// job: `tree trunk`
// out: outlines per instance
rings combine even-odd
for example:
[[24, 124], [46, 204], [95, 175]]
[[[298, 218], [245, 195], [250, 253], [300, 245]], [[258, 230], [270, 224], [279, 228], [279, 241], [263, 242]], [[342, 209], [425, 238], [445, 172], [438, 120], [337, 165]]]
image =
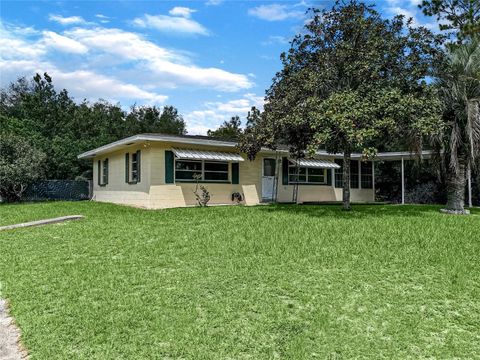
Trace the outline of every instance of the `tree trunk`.
[[459, 165], [458, 172], [451, 171], [447, 177], [447, 199], [446, 210], [462, 213], [466, 212], [464, 208], [465, 198], [466, 174], [466, 167], [464, 162], [460, 160]]
[[344, 153], [343, 162], [343, 210], [348, 211], [352, 210], [351, 209], [350, 200], [350, 159], [351, 155], [349, 151], [345, 151]]

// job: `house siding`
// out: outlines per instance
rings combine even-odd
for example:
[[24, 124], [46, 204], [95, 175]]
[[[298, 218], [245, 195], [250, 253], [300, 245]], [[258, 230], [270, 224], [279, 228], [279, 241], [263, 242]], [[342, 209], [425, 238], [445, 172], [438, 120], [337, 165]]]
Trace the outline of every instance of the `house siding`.
[[[94, 192], [93, 199], [97, 201], [131, 205], [145, 207], [149, 207], [150, 171], [150, 163], [151, 157], [147, 147], [137, 145], [127, 148], [124, 150], [113, 152], [109, 154], [94, 158], [94, 165], [99, 160], [109, 159], [109, 181], [107, 185], [98, 185], [98, 171], [97, 166], [93, 166], [93, 177], [94, 181], [93, 190]], [[125, 153], [133, 153], [139, 150], [141, 151], [141, 164], [140, 169], [141, 173], [140, 182], [134, 184], [130, 184], [125, 181]]]
[[[165, 142], [145, 143], [138, 145], [133, 145], [123, 150], [100, 156], [94, 158], [93, 169], [94, 189], [94, 200], [154, 209], [191, 206], [196, 206], [196, 200], [194, 192], [196, 184], [178, 182], [171, 184], [165, 184], [165, 151], [169, 151], [174, 147], [198, 150], [234, 152], [232, 147], [216, 147], [201, 145], [184, 145]], [[248, 205], [258, 205], [262, 199], [262, 171], [263, 155], [259, 154], [254, 161], [247, 161], [246, 156], [242, 154], [245, 160], [239, 163], [239, 178], [238, 184], [228, 183], [204, 183], [211, 195], [210, 204], [214, 205], [223, 204], [233, 204], [231, 197], [232, 193], [237, 192], [243, 194], [243, 204]], [[341, 189], [336, 189], [332, 186], [322, 185], [299, 185], [298, 202], [323, 201], [341, 201], [342, 196]], [[141, 149], [141, 182], [134, 184], [130, 184], [125, 181], [125, 153], [132, 153]], [[98, 185], [97, 161], [109, 158], [109, 183], [103, 187]], [[282, 185], [282, 172], [280, 168], [277, 198], [278, 202], [291, 202], [294, 185]], [[374, 201], [373, 189], [352, 189], [352, 201], [365, 202]], [[232, 182], [231, 163], [229, 177]]]

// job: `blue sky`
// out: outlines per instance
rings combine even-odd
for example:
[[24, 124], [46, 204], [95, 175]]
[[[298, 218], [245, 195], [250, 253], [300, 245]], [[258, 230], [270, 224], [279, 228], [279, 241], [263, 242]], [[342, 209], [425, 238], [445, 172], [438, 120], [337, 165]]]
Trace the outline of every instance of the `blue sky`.
[[[305, 11], [309, 6], [331, 7], [332, 1], [236, 1], [207, 0], [199, 1], [1, 1], [0, 6], [0, 83], [3, 87], [20, 76], [33, 76], [35, 72], [49, 72], [58, 88], [66, 88], [77, 101], [103, 99], [119, 103], [126, 109], [133, 104], [175, 105], [187, 121], [187, 129], [190, 134], [204, 134], [209, 129], [215, 128], [235, 114], [244, 117], [251, 106], [262, 107], [264, 91], [270, 86], [272, 77], [280, 68], [279, 54], [288, 49], [288, 41], [299, 31], [306, 20]], [[435, 19], [424, 18], [416, 6], [420, 0], [385, 0], [376, 2], [376, 8], [387, 18], [399, 13], [414, 18], [414, 22], [436, 30]]]

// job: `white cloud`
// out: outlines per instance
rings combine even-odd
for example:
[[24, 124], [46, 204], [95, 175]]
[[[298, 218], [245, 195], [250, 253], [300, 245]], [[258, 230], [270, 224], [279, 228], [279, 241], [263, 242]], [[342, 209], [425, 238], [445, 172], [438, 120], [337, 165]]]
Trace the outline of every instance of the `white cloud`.
[[136, 85], [124, 83], [111, 77], [106, 76], [89, 71], [83, 70], [69, 72], [59, 72], [50, 74], [58, 84], [64, 83], [68, 85], [68, 89], [76, 94], [86, 98], [93, 99], [103, 98], [113, 101], [117, 101], [121, 99], [138, 99], [147, 104], [163, 104], [169, 97], [148, 91], [143, 90]]
[[152, 15], [146, 14], [142, 17], [133, 19], [133, 24], [139, 27], [156, 29], [156, 30], [164, 32], [184, 34], [194, 34], [208, 36], [209, 32], [206, 28], [199, 23], [191, 19], [183, 17], [172, 16], [162, 15]]
[[96, 14], [95, 16], [98, 20], [99, 18], [100, 23], [101, 23], [105, 24], [110, 22], [110, 17], [106, 16], [102, 14]]
[[261, 42], [262, 45], [270, 45], [279, 44], [284, 45], [289, 44], [289, 39], [283, 36], [269, 36], [267, 40]]
[[54, 48], [61, 51], [70, 53], [83, 54], [88, 52], [88, 48], [81, 43], [75, 40], [65, 36], [63, 36], [51, 31], [43, 31], [43, 39], [45, 46], [49, 47]]
[[173, 16], [178, 16], [188, 18], [190, 18], [192, 13], [196, 12], [196, 10], [186, 7], [180, 7], [179, 6], [172, 8], [169, 12], [169, 14]]
[[304, 16], [304, 12], [297, 10], [293, 10], [293, 8], [287, 5], [281, 4], [271, 4], [267, 5], [261, 5], [257, 7], [249, 9], [248, 12], [249, 15], [254, 16], [263, 20], [272, 21], [278, 21], [285, 20], [291, 18], [301, 18]]
[[64, 25], [85, 24], [86, 22], [82, 17], [78, 16], [62, 17], [64, 16], [53, 14], [49, 14], [49, 19], [50, 21], [54, 21], [62, 25]]
[[135, 60], [158, 58], [179, 61], [183, 57], [166, 49], [160, 47], [149, 41], [145, 40], [138, 34], [121, 30], [119, 29], [98, 27], [93, 29], [77, 28], [66, 31], [64, 34], [91, 48], [95, 49], [102, 52], [109, 53], [124, 59]]
[[151, 42], [143, 39], [140, 35], [118, 29], [107, 29], [103, 28], [87, 29], [78, 28], [65, 32], [66, 35], [84, 44], [90, 48], [94, 48], [98, 51], [110, 54], [120, 59], [136, 62], [137, 69], [142, 72], [148, 74], [148, 80], [157, 85], [174, 88], [180, 85], [192, 85], [224, 91], [235, 91], [248, 88], [253, 85], [246, 75], [233, 73], [217, 68], [202, 68], [191, 64], [185, 56], [158, 46]]
[[412, 24], [417, 27], [422, 26], [428, 29], [433, 30], [438, 28], [437, 24], [435, 23], [425, 22], [421, 22], [417, 17], [419, 10], [418, 8], [409, 9], [399, 6], [391, 6], [387, 8], [386, 9], [386, 10], [389, 14], [393, 16], [397, 15], [401, 15], [405, 16], [405, 20], [412, 18], [413, 22]]
[[209, 0], [204, 4], [207, 6], [215, 6], [219, 5], [223, 3], [223, 0]]
[[189, 134], [194, 134], [205, 135], [209, 129], [216, 129], [225, 121], [229, 120], [233, 116], [238, 115], [242, 119], [242, 123], [245, 124], [245, 117], [253, 105], [260, 109], [263, 109], [263, 97], [250, 93], [246, 93], [242, 98], [231, 100], [224, 102], [205, 102], [202, 109], [192, 111], [184, 115], [184, 118], [187, 124], [187, 129]]
[[[164, 89], [185, 86], [189, 89], [203, 88], [228, 92], [251, 88], [253, 82], [247, 75], [236, 73], [213, 67], [201, 67], [193, 64], [188, 53], [167, 49], [147, 40], [139, 34], [118, 29], [101, 27], [89, 28], [76, 27], [62, 32], [22, 30], [0, 23], [0, 63], [1, 87], [23, 75], [30, 78], [37, 72], [50, 74], [58, 88], [66, 88], [78, 100], [85, 98], [92, 100], [102, 98], [111, 101], [123, 101], [129, 104], [135, 102], [139, 104], [164, 104], [167, 98]], [[254, 100], [246, 94], [242, 99], [224, 103], [207, 103], [201, 110], [219, 111], [223, 113], [241, 112], [249, 107]], [[65, 56], [57, 56], [56, 51], [63, 51]], [[223, 119], [224, 115], [219, 115], [216, 119]], [[218, 125], [214, 123], [209, 128], [213, 128]]]
[[143, 104], [162, 104], [167, 100], [167, 96], [144, 90], [137, 86], [132, 84], [125, 83], [117, 79], [87, 70], [64, 71], [47, 61], [23, 60], [0, 60], [0, 70], [7, 80], [13, 81], [20, 76], [25, 76], [30, 77], [34, 74], [47, 72], [52, 77], [57, 88], [66, 88], [79, 101], [85, 98], [89, 100], [97, 100], [100, 98], [115, 102], [124, 99], [130, 100], [133, 99]]
[[32, 45], [21, 39], [16, 38], [12, 37], [8, 37], [0, 36], [0, 59], [26, 59], [33, 58], [41, 56], [46, 53], [44, 46], [40, 44], [36, 44]]

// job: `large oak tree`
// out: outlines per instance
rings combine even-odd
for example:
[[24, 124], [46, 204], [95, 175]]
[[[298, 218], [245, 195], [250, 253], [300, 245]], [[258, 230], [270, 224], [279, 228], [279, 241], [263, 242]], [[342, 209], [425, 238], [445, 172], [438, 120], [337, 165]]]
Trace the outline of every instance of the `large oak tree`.
[[[262, 145], [274, 148], [280, 143], [288, 143], [292, 156], [302, 157], [322, 147], [331, 153], [343, 152], [344, 156], [343, 197], [345, 210], [350, 209], [350, 195], [349, 166], [351, 152], [362, 151], [366, 157], [376, 155], [375, 139], [400, 136], [410, 140], [410, 145], [417, 150], [421, 148], [424, 137], [438, 130], [438, 104], [432, 88], [426, 82], [436, 62], [442, 60], [441, 39], [422, 27], [412, 27], [412, 20], [405, 20], [403, 16], [397, 16], [390, 20], [383, 19], [372, 7], [355, 1], [338, 3], [330, 10], [310, 9], [311, 20], [305, 25], [303, 32], [293, 39], [289, 50], [281, 55], [282, 69], [276, 74], [271, 87], [267, 90], [264, 113], [252, 132]], [[259, 149], [259, 146], [249, 147], [246, 139], [241, 146], [246, 149]]]

